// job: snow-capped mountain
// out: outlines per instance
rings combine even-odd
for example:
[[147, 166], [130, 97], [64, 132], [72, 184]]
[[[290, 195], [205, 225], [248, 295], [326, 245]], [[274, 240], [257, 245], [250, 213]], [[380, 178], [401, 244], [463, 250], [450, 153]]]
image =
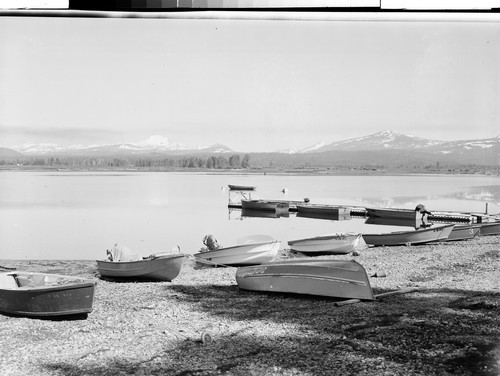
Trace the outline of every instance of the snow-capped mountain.
[[371, 135], [339, 141], [336, 141], [329, 144], [325, 144], [319, 147], [315, 145], [308, 150], [308, 148], [302, 149], [306, 152], [321, 152], [333, 150], [341, 151], [342, 150], [346, 151], [349, 150], [379, 150], [402, 149], [421, 149], [444, 144], [444, 141], [431, 140], [410, 135], [398, 133], [393, 131], [386, 130]]
[[439, 145], [439, 147], [434, 147], [430, 146], [428, 149], [439, 153], [446, 154], [459, 152], [463, 152], [475, 150], [479, 150], [492, 151], [500, 149], [500, 136], [497, 137], [486, 139], [469, 140], [455, 141], [445, 142]]
[[[370, 164], [377, 160], [379, 164], [385, 164], [402, 158], [425, 161], [425, 163], [435, 163], [439, 161], [451, 163], [495, 165], [500, 164], [500, 136], [487, 139], [452, 141], [437, 141], [391, 131], [383, 131], [371, 135], [328, 143], [322, 142], [300, 149], [284, 149], [271, 153], [276, 160], [280, 158], [276, 153], [287, 156], [287, 164], [294, 160], [298, 163], [313, 163], [314, 160], [338, 162], [344, 160], [348, 163], [356, 161]], [[32, 157], [65, 156], [94, 157], [160, 156], [165, 155], [180, 156], [196, 154], [208, 155], [213, 154], [238, 153], [221, 144], [215, 144], [211, 146], [190, 146], [179, 143], [162, 136], [155, 135], [141, 142], [127, 142], [103, 145], [79, 145], [63, 146], [55, 144], [27, 144], [11, 148], [23, 155]], [[264, 163], [270, 163], [268, 153], [259, 153], [263, 156], [257, 157], [258, 153], [254, 153], [253, 160], [256, 161], [260, 158], [268, 158]]]
[[313, 147], [307, 152], [310, 156], [325, 153], [337, 153], [335, 158], [345, 157], [346, 153], [350, 153], [349, 158], [359, 159], [364, 158], [368, 161], [376, 156], [382, 164], [395, 158], [399, 158], [403, 155], [427, 161], [441, 160], [445, 162], [453, 162], [467, 164], [476, 164], [497, 165], [500, 161], [500, 136], [486, 139], [451, 141], [443, 141], [431, 140], [410, 135], [406, 135], [391, 131], [383, 131], [368, 136], [333, 142], [318, 148]]
[[305, 148], [298, 150], [299, 153], [307, 153], [314, 152], [320, 150], [327, 145], [326, 142], [322, 141], [320, 142]]
[[63, 146], [55, 144], [25, 144], [11, 148], [23, 154], [28, 155], [63, 154], [100, 154], [104, 155], [117, 154], [128, 154], [165, 153], [196, 152], [219, 153], [228, 153], [233, 151], [225, 145], [217, 144], [210, 146], [190, 146], [179, 143], [162, 136], [154, 135], [143, 141], [136, 143], [124, 143], [100, 145], [96, 144], [88, 145], [78, 145]]
[[314, 152], [319, 149], [325, 146], [326, 144], [327, 143], [322, 141], [318, 143], [308, 147], [299, 149], [291, 148], [276, 150], [275, 153], [290, 154], [294, 154], [307, 153]]

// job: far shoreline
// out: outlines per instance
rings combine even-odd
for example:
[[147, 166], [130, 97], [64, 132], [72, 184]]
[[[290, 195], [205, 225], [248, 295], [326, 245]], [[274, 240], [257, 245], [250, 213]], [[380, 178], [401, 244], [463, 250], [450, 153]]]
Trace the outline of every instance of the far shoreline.
[[169, 173], [182, 173], [195, 174], [218, 175], [241, 175], [245, 176], [260, 175], [283, 176], [475, 176], [486, 177], [491, 176], [496, 177], [500, 175], [489, 172], [480, 171], [466, 172], [421, 171], [410, 171], [394, 169], [358, 168], [354, 169], [335, 168], [337, 169], [325, 168], [293, 169], [277, 168], [226, 169], [192, 168], [84, 168], [64, 168], [32, 166], [28, 167], [20, 166], [0, 166], [0, 172], [49, 172], [72, 173], [145, 173], [149, 172], [154, 173], [162, 172]]

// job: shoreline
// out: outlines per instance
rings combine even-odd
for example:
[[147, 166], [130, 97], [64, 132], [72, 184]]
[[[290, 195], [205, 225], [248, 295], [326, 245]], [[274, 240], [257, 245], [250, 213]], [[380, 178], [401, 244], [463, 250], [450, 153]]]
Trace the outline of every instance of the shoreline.
[[[407, 288], [418, 288], [415, 292], [389, 296], [373, 301], [335, 307], [335, 300], [320, 297], [250, 292], [239, 289], [234, 278], [236, 268], [217, 268], [199, 267], [191, 258], [184, 264], [178, 277], [171, 282], [135, 282], [123, 283], [100, 279], [94, 260], [0, 260], [0, 265], [24, 270], [81, 276], [97, 280], [94, 309], [85, 320], [50, 321], [0, 315], [0, 367], [5, 375], [179, 375], [433, 375], [449, 374], [495, 376], [500, 375], [500, 249], [500, 236], [485, 236], [462, 242], [448, 242], [416, 246], [369, 248], [359, 255], [323, 256], [319, 258], [353, 259], [364, 266], [375, 294]], [[291, 259], [299, 256], [286, 250], [280, 253], [278, 259]], [[208, 332], [213, 341], [202, 343], [201, 335]], [[386, 273], [385, 279], [372, 276], [381, 269]]]
[[340, 168], [325, 168], [297, 169], [277, 168], [273, 169], [264, 167], [260, 168], [242, 169], [224, 169], [172, 168], [157, 169], [151, 168], [63, 168], [51, 167], [39, 168], [29, 167], [25, 168], [9, 166], [0, 166], [0, 171], [19, 172], [50, 172], [73, 173], [79, 172], [84, 173], [133, 173], [148, 172], [185, 173], [215, 175], [260, 175], [283, 176], [473, 176], [477, 177], [500, 176], [500, 174], [496, 174], [489, 172], [475, 172], [465, 173], [434, 171], [407, 171], [395, 169], [368, 169], [358, 168], [354, 169]]

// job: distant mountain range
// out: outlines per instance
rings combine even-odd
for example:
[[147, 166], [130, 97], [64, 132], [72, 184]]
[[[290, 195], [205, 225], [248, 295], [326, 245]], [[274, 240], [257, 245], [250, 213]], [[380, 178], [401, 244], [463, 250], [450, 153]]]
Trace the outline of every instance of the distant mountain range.
[[144, 141], [137, 143], [125, 143], [98, 145], [97, 144], [89, 145], [80, 145], [62, 146], [55, 144], [29, 144], [13, 147], [14, 150], [24, 155], [35, 156], [53, 155], [56, 156], [79, 156], [86, 155], [90, 156], [137, 155], [157, 153], [170, 154], [203, 153], [207, 154], [218, 153], [229, 153], [233, 151], [226, 146], [221, 144], [217, 144], [210, 146], [188, 146], [171, 140], [162, 136], [155, 135]]
[[22, 157], [24, 156], [20, 153], [12, 149], [1, 147], [0, 148], [0, 158], [17, 158]]
[[331, 151], [370, 151], [393, 150], [408, 150], [431, 151], [438, 153], [446, 154], [455, 152], [459, 150], [484, 149], [493, 149], [500, 144], [500, 135], [494, 138], [474, 140], [456, 141], [443, 141], [431, 140], [387, 130], [366, 136], [339, 141], [335, 141], [328, 144], [323, 142], [298, 150], [283, 150], [277, 152], [291, 153], [317, 153]]
[[[500, 136], [484, 139], [453, 141], [436, 141], [391, 131], [383, 131], [366, 136], [328, 143], [323, 142], [298, 150], [282, 150], [271, 153], [253, 153], [253, 160], [262, 160], [263, 165], [272, 158], [283, 161], [294, 159], [292, 164], [318, 163], [324, 165], [334, 161], [340, 161], [362, 163], [378, 163], [383, 164], [394, 163], [396, 158], [410, 160], [414, 163], [419, 160], [429, 163], [443, 162], [488, 165], [500, 165]], [[159, 136], [153, 136], [143, 142], [135, 143], [125, 143], [102, 145], [83, 145], [61, 146], [53, 144], [32, 144], [15, 147], [11, 149], [0, 148], [0, 157], [6, 158], [13, 158], [25, 156], [35, 157], [58, 156], [86, 156], [90, 157], [129, 156], [166, 156], [223, 154], [238, 153], [225, 145], [217, 144], [210, 146], [189, 146], [174, 142], [165, 137]]]

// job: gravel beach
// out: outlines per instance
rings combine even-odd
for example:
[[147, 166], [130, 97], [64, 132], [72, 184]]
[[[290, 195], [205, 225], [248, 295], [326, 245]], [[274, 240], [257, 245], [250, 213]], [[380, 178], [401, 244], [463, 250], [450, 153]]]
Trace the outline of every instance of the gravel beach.
[[[363, 250], [360, 255], [328, 256], [338, 259], [354, 259], [365, 267], [375, 294], [406, 288], [418, 288], [415, 292], [387, 296], [372, 302], [363, 302], [337, 307], [333, 299], [316, 297], [249, 292], [239, 289], [235, 280], [235, 268], [211, 268], [197, 266], [190, 257], [174, 282], [118, 282], [100, 279], [94, 261], [0, 260], [0, 266], [26, 271], [56, 273], [92, 278], [97, 281], [94, 309], [85, 320], [43, 320], [0, 315], [0, 374], [5, 375], [267, 375], [500, 375], [500, 236], [485, 236], [462, 242], [448, 242], [418, 246], [380, 247]], [[283, 259], [302, 257], [285, 249], [278, 256]], [[382, 278], [371, 277], [381, 270], [387, 276]]]

